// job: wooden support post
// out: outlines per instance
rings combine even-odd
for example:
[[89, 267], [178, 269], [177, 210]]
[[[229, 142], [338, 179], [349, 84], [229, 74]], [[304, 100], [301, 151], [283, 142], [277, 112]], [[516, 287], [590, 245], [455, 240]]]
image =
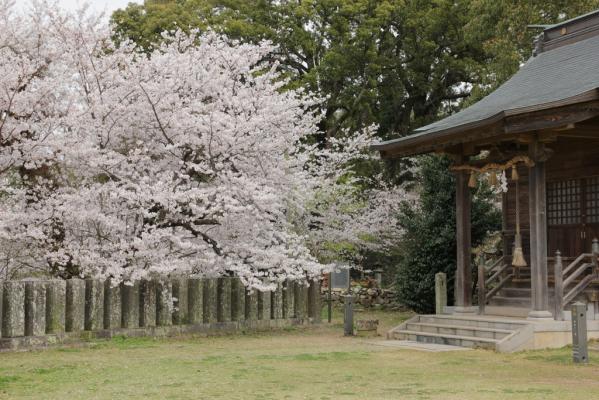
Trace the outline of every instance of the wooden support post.
[[545, 164], [544, 147], [536, 138], [529, 146], [529, 156], [534, 160], [535, 165], [529, 169], [529, 204], [530, 226], [531, 276], [532, 308], [529, 314], [529, 318], [534, 319], [548, 319], [552, 317], [549, 307], [548, 274], [547, 261], [547, 232], [546, 209], [546, 185]]
[[457, 267], [455, 281], [455, 313], [470, 313], [474, 312], [472, 305], [472, 282], [471, 259], [471, 196], [468, 184], [469, 177], [466, 171], [458, 171], [456, 175], [456, 218], [457, 260]]
[[561, 253], [558, 249], [555, 256], [554, 277], [554, 292], [555, 302], [554, 319], [560, 321], [564, 319], [563, 314], [563, 267]]

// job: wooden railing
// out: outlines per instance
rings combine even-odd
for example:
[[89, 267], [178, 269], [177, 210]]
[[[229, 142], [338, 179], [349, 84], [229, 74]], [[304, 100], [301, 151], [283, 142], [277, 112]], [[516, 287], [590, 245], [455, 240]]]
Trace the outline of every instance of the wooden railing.
[[508, 283], [513, 279], [515, 275], [511, 265], [507, 261], [507, 256], [502, 256], [487, 268], [484, 262], [480, 262], [478, 266], [478, 295], [479, 313], [484, 314], [486, 304], [494, 296]]
[[590, 283], [599, 278], [599, 239], [593, 239], [592, 253], [586, 253], [582, 254], [573, 261], [564, 269], [561, 254], [559, 250], [556, 253], [554, 269], [555, 304], [554, 317], [557, 320], [564, 320], [563, 309], [567, 305], [586, 289]]

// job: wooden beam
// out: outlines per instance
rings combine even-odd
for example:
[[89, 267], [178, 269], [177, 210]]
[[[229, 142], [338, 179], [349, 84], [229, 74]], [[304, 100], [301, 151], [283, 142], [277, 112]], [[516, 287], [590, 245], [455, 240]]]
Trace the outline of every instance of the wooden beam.
[[506, 117], [504, 123], [504, 129], [506, 133], [519, 133], [530, 132], [547, 129], [555, 129], [588, 120], [593, 118], [599, 116], [599, 103], [594, 102], [587, 103], [547, 110]]

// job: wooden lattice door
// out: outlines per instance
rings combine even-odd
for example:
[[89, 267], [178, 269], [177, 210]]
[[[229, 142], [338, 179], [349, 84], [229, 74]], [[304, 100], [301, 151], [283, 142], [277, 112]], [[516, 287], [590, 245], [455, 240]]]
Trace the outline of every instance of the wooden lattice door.
[[586, 178], [547, 182], [547, 208], [548, 246], [549, 256], [553, 256], [556, 250], [560, 250], [564, 257], [576, 257], [581, 254], [590, 252], [593, 238], [599, 236], [599, 177]]
[[583, 233], [585, 245], [585, 252], [591, 252], [592, 242], [594, 238], [599, 238], [599, 177], [585, 178], [585, 199], [583, 213], [584, 233]]

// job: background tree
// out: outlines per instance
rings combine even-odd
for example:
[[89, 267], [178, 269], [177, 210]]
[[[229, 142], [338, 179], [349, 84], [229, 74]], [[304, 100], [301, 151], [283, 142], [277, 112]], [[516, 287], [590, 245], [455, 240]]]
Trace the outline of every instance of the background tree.
[[[320, 275], [326, 265], [313, 255], [314, 250], [295, 221], [313, 220], [311, 205], [318, 194], [353, 189], [350, 167], [353, 160], [371, 158], [364, 150], [372, 139], [369, 129], [332, 139], [325, 148], [307, 141], [317, 129], [318, 115], [313, 112], [320, 99], [295, 89], [281, 90], [288, 83], [271, 56], [274, 47], [270, 43], [234, 44], [213, 33], [175, 31], [164, 36], [165, 42], [142, 58], [130, 44], [113, 45], [112, 34], [101, 18], [83, 13], [68, 14], [37, 2], [33, 13], [25, 17], [11, 14], [11, 4], [0, 0], [0, 88], [0, 189], [0, 259], [7, 270], [36, 270], [65, 278], [73, 276], [110, 277], [117, 281], [174, 273], [204, 276], [237, 275], [250, 287], [268, 286], [283, 279], [303, 279]], [[364, 206], [348, 210], [332, 205], [331, 212], [321, 213], [319, 223], [329, 233], [346, 228], [333, 223], [349, 210], [355, 222], [369, 208]], [[367, 205], [379, 195], [360, 192]], [[353, 231], [345, 236], [360, 243]]]
[[[405, 233], [398, 247], [399, 262], [397, 266], [396, 283], [399, 297], [403, 303], [418, 312], [427, 313], [434, 311], [434, 275], [438, 272], [446, 272], [449, 284], [453, 284], [456, 270], [456, 244], [455, 177], [449, 171], [450, 163], [447, 158], [435, 156], [427, 156], [420, 159], [420, 172], [418, 177], [420, 201], [417, 205], [404, 204], [400, 214], [400, 226], [404, 229]], [[493, 204], [495, 195], [486, 185], [480, 183], [473, 196], [471, 220], [472, 224], [472, 244], [475, 248], [486, 238], [488, 233], [496, 231], [501, 228], [501, 213]], [[448, 290], [450, 305], [453, 300], [453, 290]]]

